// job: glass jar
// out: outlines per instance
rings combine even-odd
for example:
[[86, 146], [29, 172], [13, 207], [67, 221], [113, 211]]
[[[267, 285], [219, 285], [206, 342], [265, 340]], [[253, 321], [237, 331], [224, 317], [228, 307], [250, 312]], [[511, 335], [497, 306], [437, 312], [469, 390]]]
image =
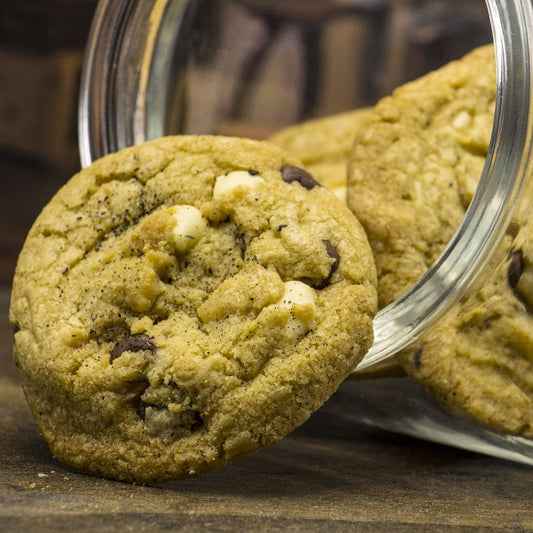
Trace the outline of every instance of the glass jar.
[[495, 271], [504, 268], [517, 244], [517, 228], [530, 223], [533, 197], [532, 156], [533, 113], [531, 103], [533, 44], [533, 6], [520, 0], [313, 0], [100, 0], [94, 19], [82, 75], [78, 122], [82, 166], [110, 152], [163, 135], [183, 133], [236, 135], [262, 138], [284, 126], [307, 119], [373, 104], [396, 86], [460, 56], [480, 44], [494, 40], [497, 69], [497, 97], [491, 143], [477, 191], [459, 228], [437, 261], [405, 295], [379, 312], [375, 319], [375, 341], [373, 347], [330, 402], [341, 405], [337, 416], [460, 447], [533, 465], [533, 440], [497, 432], [448, 414], [414, 380], [397, 370], [395, 355], [442, 322], [459, 305], [468, 305]]

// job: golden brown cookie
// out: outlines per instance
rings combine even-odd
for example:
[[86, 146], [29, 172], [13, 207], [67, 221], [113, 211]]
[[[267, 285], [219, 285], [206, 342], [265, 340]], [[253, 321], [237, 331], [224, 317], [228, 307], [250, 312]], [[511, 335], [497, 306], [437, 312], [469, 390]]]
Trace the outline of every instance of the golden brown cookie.
[[73, 177], [47, 205], [31, 229], [19, 259], [14, 281], [10, 317], [15, 327], [15, 355], [26, 396], [55, 457], [74, 467], [113, 478], [145, 483], [200, 474], [277, 441], [301, 423], [328, 398], [365, 353], [372, 342], [372, 318], [376, 308], [375, 271], [366, 237], [352, 213], [328, 190], [318, 184], [296, 159], [271, 144], [234, 138], [185, 136], [162, 138], [103, 158]]
[[375, 255], [378, 272], [380, 306], [384, 307], [409, 289], [436, 259], [459, 225], [474, 193], [485, 161], [492, 129], [496, 86], [493, 47], [483, 47], [465, 57], [396, 90], [391, 97], [383, 98], [373, 110], [370, 122], [357, 136], [349, 161], [347, 202], [364, 226]]
[[[496, 91], [494, 52], [491, 45], [474, 51], [463, 58], [400, 88], [376, 105], [369, 125], [357, 135], [351, 156], [348, 177], [348, 203], [367, 231], [377, 265], [379, 306], [383, 307], [398, 298], [413, 285], [436, 259], [459, 225], [472, 198], [484, 165], [492, 129]], [[533, 319], [531, 312], [530, 264], [532, 260], [531, 227], [522, 225], [517, 238], [522, 242], [512, 256], [502, 263], [491, 281], [472, 299], [455, 308], [436, 326], [400, 357], [407, 371], [425, 387], [449, 410], [488, 425], [498, 431], [533, 437]]]
[[515, 247], [475, 296], [454, 307], [438, 324], [408, 349], [401, 353], [399, 359], [410, 374], [427, 388], [432, 395], [450, 412], [463, 418], [486, 425], [496, 431], [533, 438], [533, 233], [531, 224], [522, 227], [514, 243]]

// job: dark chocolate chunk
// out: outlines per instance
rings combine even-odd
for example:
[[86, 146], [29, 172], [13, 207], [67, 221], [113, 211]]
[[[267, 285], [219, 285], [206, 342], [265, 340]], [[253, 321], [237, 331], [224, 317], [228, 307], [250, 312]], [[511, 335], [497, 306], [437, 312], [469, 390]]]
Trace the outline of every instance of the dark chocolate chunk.
[[425, 345], [421, 345], [416, 351], [413, 356], [413, 363], [416, 370], [419, 370], [421, 365], [421, 356]]
[[285, 165], [281, 170], [282, 179], [287, 183], [291, 183], [297, 181], [301, 185], [308, 190], [310, 190], [317, 186], [321, 186], [319, 182], [314, 179], [311, 174], [304, 169], [295, 166], [289, 165]]
[[134, 352], [145, 350], [149, 351], [153, 354], [157, 349], [152, 338], [144, 334], [131, 335], [127, 333], [118, 341], [117, 341], [113, 349], [110, 354], [110, 361], [111, 363], [117, 358], [121, 356], [123, 352], [129, 351]]
[[521, 249], [513, 251], [509, 254], [510, 262], [508, 270], [508, 283], [513, 290], [517, 286], [521, 276], [524, 270], [524, 266], [523, 253]]
[[331, 265], [330, 270], [328, 276], [317, 285], [314, 286], [314, 288], [319, 290], [325, 288], [329, 283], [335, 271], [337, 270], [339, 262], [339, 255], [336, 249], [333, 245], [329, 240], [324, 240], [322, 241], [325, 246], [328, 256], [334, 259], [334, 261]]

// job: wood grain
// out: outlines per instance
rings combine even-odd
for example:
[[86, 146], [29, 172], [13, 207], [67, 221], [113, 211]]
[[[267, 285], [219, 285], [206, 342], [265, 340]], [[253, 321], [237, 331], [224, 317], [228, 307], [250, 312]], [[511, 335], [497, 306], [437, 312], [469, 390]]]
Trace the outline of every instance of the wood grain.
[[4, 289], [0, 294], [2, 317], [0, 330], [0, 531], [188, 531], [304, 531], [308, 532], [371, 531], [533, 531], [533, 469], [524, 466], [400, 436], [358, 425], [341, 424], [334, 407], [327, 404], [299, 429], [277, 444], [240, 461], [200, 478], [151, 486], [139, 486], [102, 479], [73, 471], [54, 460], [39, 432], [23, 396], [11, 358], [12, 330], [7, 320], [8, 292]]

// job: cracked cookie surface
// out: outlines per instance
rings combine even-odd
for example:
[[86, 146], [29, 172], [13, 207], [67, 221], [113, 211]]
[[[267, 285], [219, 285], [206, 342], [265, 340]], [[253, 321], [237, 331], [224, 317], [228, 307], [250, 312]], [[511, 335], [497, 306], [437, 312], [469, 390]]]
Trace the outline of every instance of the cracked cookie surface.
[[163, 138], [104, 157], [72, 178], [47, 205], [32, 227], [20, 257], [14, 280], [10, 317], [15, 326], [15, 357], [28, 401], [55, 456], [73, 467], [109, 477], [145, 483], [200, 474], [276, 441], [300, 424], [329, 397], [366, 352], [372, 341], [372, 318], [376, 308], [375, 270], [366, 236], [355, 218], [328, 189], [319, 186], [295, 159], [271, 144], [232, 138], [183, 136]]
[[[399, 297], [414, 284], [436, 259], [458, 227], [473, 196], [487, 156], [492, 128], [496, 90], [494, 51], [491, 45], [474, 51], [463, 58], [398, 89], [375, 106], [370, 124], [357, 136], [351, 156], [348, 176], [348, 204], [365, 227], [375, 257], [378, 274], [379, 307], [384, 307]], [[459, 305], [410, 348], [398, 355], [405, 369], [431, 393], [448, 411], [489, 426], [497, 431], [533, 437], [533, 318], [531, 314], [531, 225], [522, 226], [507, 242], [516, 248], [506, 260], [504, 256], [490, 281], [471, 299]]]

